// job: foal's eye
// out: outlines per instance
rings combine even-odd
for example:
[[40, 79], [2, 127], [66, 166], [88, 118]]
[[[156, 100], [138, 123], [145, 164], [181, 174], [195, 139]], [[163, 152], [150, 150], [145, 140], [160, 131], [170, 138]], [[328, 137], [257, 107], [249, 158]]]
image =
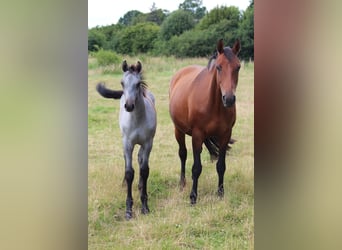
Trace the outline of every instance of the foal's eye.
[[139, 81], [136, 86], [138, 88], [140, 88], [141, 83]]

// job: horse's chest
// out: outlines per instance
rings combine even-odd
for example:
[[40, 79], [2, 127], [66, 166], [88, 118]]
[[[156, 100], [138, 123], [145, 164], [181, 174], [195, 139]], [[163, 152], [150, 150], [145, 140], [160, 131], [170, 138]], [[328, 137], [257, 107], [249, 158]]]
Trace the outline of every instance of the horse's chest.
[[153, 127], [149, 126], [149, 124], [147, 123], [141, 123], [137, 125], [137, 124], [133, 126], [134, 125], [129, 123], [121, 126], [121, 131], [123, 136], [133, 144], [142, 144], [147, 140], [149, 140], [149, 138], [153, 137], [154, 133]]

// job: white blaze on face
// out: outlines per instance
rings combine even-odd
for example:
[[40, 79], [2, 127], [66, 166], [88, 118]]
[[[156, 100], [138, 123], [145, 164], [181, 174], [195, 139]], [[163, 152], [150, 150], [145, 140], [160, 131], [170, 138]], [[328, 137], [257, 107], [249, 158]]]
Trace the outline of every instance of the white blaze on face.
[[129, 109], [136, 104], [134, 103], [139, 95], [140, 88], [139, 90], [139, 88], [140, 80], [137, 74], [128, 72], [127, 71], [124, 75], [124, 77], [122, 80], [123, 85], [123, 89], [125, 100], [126, 107]]

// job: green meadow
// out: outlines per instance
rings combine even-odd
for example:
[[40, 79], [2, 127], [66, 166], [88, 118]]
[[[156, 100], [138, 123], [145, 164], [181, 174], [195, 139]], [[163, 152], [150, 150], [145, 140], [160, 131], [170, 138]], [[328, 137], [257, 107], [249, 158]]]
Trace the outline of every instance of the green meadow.
[[173, 74], [182, 67], [192, 64], [207, 65], [208, 60], [204, 58], [179, 59], [172, 57], [153, 57], [142, 55], [138, 57], [121, 57], [131, 64], [141, 60], [145, 78], [156, 99], [157, 121], [157, 129], [150, 158], [150, 175], [148, 181], [148, 189], [150, 214], [144, 215], [140, 213], [141, 206], [138, 188], [139, 170], [137, 160], [138, 144], [135, 148], [133, 165], [136, 173], [133, 185], [134, 218], [127, 222], [125, 217], [126, 188], [123, 184], [124, 170], [123, 152], [119, 124], [119, 100], [104, 99], [97, 93], [95, 87], [98, 82], [105, 82], [108, 87], [114, 89], [121, 89], [120, 80], [122, 76], [121, 65], [100, 66], [95, 58], [89, 56], [88, 61], [88, 249], [110, 249], [250, 249], [254, 249], [254, 66], [253, 62], [242, 62], [237, 91], [237, 119], [232, 136], [236, 141], [226, 158], [227, 168], [224, 181], [225, 196], [222, 200], [216, 196], [218, 178], [215, 163], [211, 161], [207, 149], [203, 147], [202, 158], [203, 170], [199, 179], [197, 204], [191, 207], [189, 196], [192, 182], [191, 177], [192, 156], [191, 147], [191, 137], [187, 137], [188, 158], [186, 168], [187, 185], [182, 192], [179, 188], [180, 164], [178, 153], [178, 145], [174, 137], [174, 130], [168, 109], [168, 94], [169, 82]]

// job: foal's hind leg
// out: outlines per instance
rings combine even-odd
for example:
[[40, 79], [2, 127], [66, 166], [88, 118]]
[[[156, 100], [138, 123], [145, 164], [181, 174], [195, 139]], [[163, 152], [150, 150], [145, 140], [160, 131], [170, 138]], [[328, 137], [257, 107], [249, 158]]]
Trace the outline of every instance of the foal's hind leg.
[[185, 134], [176, 128], [175, 129], [175, 136], [177, 141], [179, 145], [179, 149], [178, 153], [181, 161], [181, 167], [180, 184], [180, 188], [182, 191], [186, 184], [185, 171], [185, 167], [187, 156], [187, 151], [185, 141]]
[[146, 143], [140, 147], [138, 155], [138, 160], [140, 168], [139, 188], [140, 192], [140, 196], [142, 204], [142, 208], [141, 211], [144, 215], [145, 214], [149, 213], [148, 201], [147, 188], [147, 181], [149, 174], [149, 165], [148, 160], [149, 162], [149, 157], [152, 147], [152, 141], [147, 143]]

